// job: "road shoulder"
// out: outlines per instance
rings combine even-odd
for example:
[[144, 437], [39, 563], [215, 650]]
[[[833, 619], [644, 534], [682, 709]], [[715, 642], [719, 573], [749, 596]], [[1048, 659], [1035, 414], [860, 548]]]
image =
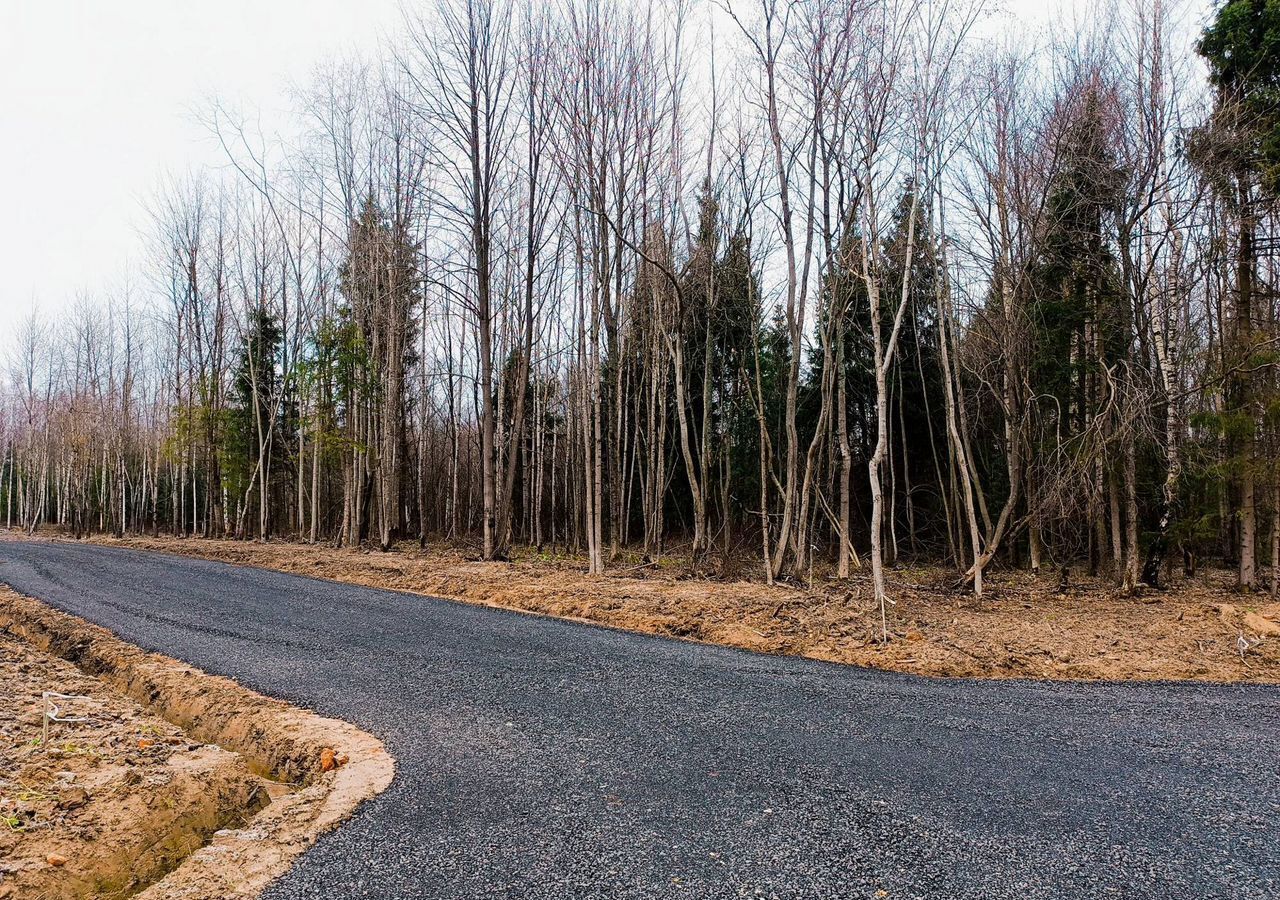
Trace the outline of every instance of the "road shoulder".
[[[6, 672], [14, 713], [3, 729], [4, 756], [13, 758], [0, 782], [0, 805], [8, 823], [5, 856], [14, 860], [0, 879], [0, 897], [38, 890], [51, 897], [88, 897], [107, 888], [151, 900], [254, 897], [321, 836], [390, 784], [395, 766], [379, 740], [351, 725], [274, 700], [174, 659], [134, 647], [101, 628], [0, 587], [1, 668]], [[52, 724], [48, 746], [42, 741], [43, 693], [47, 689], [88, 699], [64, 701], [64, 717], [83, 721]], [[128, 813], [134, 806], [150, 811], [144, 817]]]

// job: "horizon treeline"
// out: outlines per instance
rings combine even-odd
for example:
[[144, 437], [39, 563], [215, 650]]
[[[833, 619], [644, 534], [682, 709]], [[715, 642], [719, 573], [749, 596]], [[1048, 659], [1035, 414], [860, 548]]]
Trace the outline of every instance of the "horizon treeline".
[[1260, 587], [1280, 558], [1275, 211], [1280, 172], [1280, 3], [1230, 0], [1200, 23], [1166, 0], [1101, 3], [1069, 32], [1028, 47], [1001, 31], [985, 5], [944, 0], [757, 0], [753, 2], [444, 0], [407, 9], [403, 30], [376, 60], [333, 62], [295, 93], [297, 133], [264, 139], [221, 105], [207, 113], [231, 165], [166, 182], [151, 204], [150, 257], [130, 288], [6, 336], [8, 372], [0, 399], [0, 522], [9, 527], [306, 540], [390, 548], [399, 541], [472, 543], [484, 559], [505, 559], [516, 546], [585, 554], [591, 571], [679, 554], [710, 570], [805, 581], [816, 567], [840, 579], [868, 564], [883, 605], [886, 567], [901, 562], [947, 562], [978, 591], [992, 562], [1038, 569], [1082, 563], [1129, 589], [1210, 557], [1237, 567], [1242, 587]]

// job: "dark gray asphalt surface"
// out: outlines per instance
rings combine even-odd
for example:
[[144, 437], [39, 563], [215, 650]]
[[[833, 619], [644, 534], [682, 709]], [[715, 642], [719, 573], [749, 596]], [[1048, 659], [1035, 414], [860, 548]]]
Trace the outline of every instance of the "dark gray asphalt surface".
[[71, 544], [0, 542], [0, 582], [114, 630], [128, 640], [235, 678], [260, 691], [354, 722], [382, 738], [398, 763], [392, 787], [319, 843], [266, 895], [270, 898], [679, 897], [888, 898], [1280, 897], [1280, 692], [1271, 688], [1192, 685], [1097, 685], [931, 680], [687, 644], [466, 605], [170, 556]]

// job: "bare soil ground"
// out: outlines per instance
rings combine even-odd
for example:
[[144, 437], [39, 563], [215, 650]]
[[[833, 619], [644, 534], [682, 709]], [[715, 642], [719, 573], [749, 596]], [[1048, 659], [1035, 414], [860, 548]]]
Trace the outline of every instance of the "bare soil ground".
[[1185, 680], [1280, 683], [1280, 606], [1268, 596], [1234, 592], [1229, 572], [1210, 571], [1194, 579], [1174, 578], [1168, 589], [1123, 597], [1108, 582], [1074, 574], [1066, 591], [1060, 593], [1058, 576], [1034, 578], [1023, 572], [991, 572], [981, 601], [954, 589], [955, 572], [938, 568], [898, 569], [890, 573], [893, 604], [888, 613], [889, 641], [880, 641], [880, 616], [868, 578], [815, 584], [813, 589], [693, 576], [677, 562], [659, 566], [621, 566], [603, 577], [586, 576], [582, 560], [523, 554], [510, 563], [483, 563], [454, 549], [403, 546], [389, 553], [315, 545], [162, 538], [94, 539], [106, 544], [183, 554], [375, 587], [419, 593], [771, 653], [789, 654], [923, 675], [1074, 680]]
[[[354, 728], [257, 695], [226, 679], [211, 677], [182, 663], [126, 645], [103, 630], [0, 587], [0, 898], [240, 898], [253, 897], [321, 834], [390, 782], [393, 765], [378, 741]], [[51, 724], [47, 745], [41, 737], [45, 690], [84, 697], [60, 702], [61, 714], [81, 721]]]

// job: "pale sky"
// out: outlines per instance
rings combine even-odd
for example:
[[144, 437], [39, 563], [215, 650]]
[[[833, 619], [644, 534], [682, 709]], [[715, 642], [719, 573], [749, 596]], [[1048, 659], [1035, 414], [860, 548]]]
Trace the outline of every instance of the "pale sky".
[[[0, 221], [0, 357], [5, 351], [12, 328], [35, 306], [45, 315], [54, 315], [82, 292], [99, 299], [113, 292], [144, 254], [145, 204], [166, 177], [225, 161], [194, 113], [214, 95], [245, 110], [257, 110], [264, 135], [285, 127], [288, 85], [305, 82], [317, 63], [336, 54], [375, 52], [380, 35], [395, 33], [402, 19], [397, 0], [0, 0], [0, 170], [8, 187]], [[1007, 0], [1010, 11], [1031, 29], [1043, 25], [1049, 5], [1042, 0]]]
[[380, 34], [394, 30], [401, 19], [397, 0], [0, 0], [0, 169], [7, 187], [0, 223], [0, 349], [8, 345], [7, 334], [33, 306], [53, 314], [81, 291], [103, 297], [144, 254], [145, 205], [168, 173], [179, 175], [224, 158], [193, 113], [213, 95], [260, 112], [265, 134], [283, 117], [290, 82], [304, 82], [320, 60], [349, 51], [373, 53]]

